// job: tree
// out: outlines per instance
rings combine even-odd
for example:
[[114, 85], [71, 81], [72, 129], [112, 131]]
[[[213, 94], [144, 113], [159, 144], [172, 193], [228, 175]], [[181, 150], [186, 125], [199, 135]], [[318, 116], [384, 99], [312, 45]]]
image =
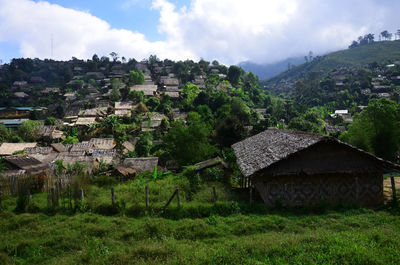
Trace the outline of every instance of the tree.
[[140, 85], [144, 84], [145, 78], [143, 73], [141, 72], [137, 72], [132, 70], [131, 72], [130, 70], [129, 83], [132, 85]]
[[142, 91], [137, 91], [133, 90], [135, 91], [130, 91], [128, 94], [128, 99], [129, 99], [136, 103], [143, 102], [144, 102], [145, 98], [144, 92]]
[[348, 132], [341, 135], [340, 138], [341, 139], [365, 150], [373, 153], [379, 157], [393, 161], [396, 161], [396, 153], [400, 146], [400, 105], [392, 100], [384, 99], [372, 99], [368, 105], [349, 127]]
[[387, 30], [385, 30], [380, 33], [380, 34], [382, 37], [382, 39], [387, 40], [389, 38], [390, 34]]
[[112, 102], [116, 102], [121, 100], [121, 94], [119, 90], [115, 88], [113, 88], [110, 95], [110, 99]]
[[116, 62], [119, 58], [118, 54], [115, 52], [111, 52], [110, 55], [112, 58], [113, 62]]
[[56, 125], [56, 119], [53, 117], [47, 117], [44, 122], [45, 125]]
[[147, 157], [151, 154], [150, 153], [152, 142], [152, 138], [150, 134], [145, 134], [140, 137], [135, 146], [135, 150], [136, 154], [140, 157]]
[[237, 67], [239, 66], [231, 65], [228, 70], [228, 74], [227, 77], [229, 81], [233, 86], [237, 86], [239, 84], [241, 73], [241, 68]]
[[171, 128], [163, 138], [168, 154], [182, 166], [185, 166], [211, 158], [217, 150], [214, 145], [211, 144], [210, 138], [212, 135], [212, 127], [198, 119], [192, 118], [187, 126], [181, 121], [171, 123]]
[[26, 142], [34, 142], [38, 140], [39, 139], [39, 135], [40, 129], [38, 126], [38, 122], [29, 120], [21, 124], [18, 128], [18, 135]]
[[189, 82], [188, 81], [182, 89], [181, 92], [182, 97], [184, 98], [183, 103], [186, 109], [187, 108], [191, 108], [195, 99], [200, 92], [200, 90], [197, 85], [192, 84]]

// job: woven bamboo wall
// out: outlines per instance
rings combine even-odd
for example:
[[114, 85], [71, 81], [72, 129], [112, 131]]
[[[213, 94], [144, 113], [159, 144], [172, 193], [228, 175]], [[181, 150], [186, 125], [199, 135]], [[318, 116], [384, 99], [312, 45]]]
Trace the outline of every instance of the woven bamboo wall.
[[298, 175], [259, 178], [254, 180], [254, 184], [261, 197], [268, 206], [273, 206], [277, 204], [296, 206], [311, 206], [323, 202], [328, 202], [333, 204], [342, 203], [347, 204], [354, 203], [358, 203], [362, 205], [368, 206], [380, 204], [383, 200], [383, 179], [382, 174], [376, 173], [368, 174], [343, 174], [309, 175], [302, 174]]

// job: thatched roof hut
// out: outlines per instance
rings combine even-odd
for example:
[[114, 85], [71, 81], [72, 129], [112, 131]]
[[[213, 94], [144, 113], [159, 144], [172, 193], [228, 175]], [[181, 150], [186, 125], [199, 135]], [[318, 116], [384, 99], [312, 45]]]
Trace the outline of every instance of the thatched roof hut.
[[145, 96], [154, 96], [156, 94], [157, 90], [157, 85], [135, 85], [130, 88], [130, 91], [139, 91], [143, 92]]
[[36, 147], [37, 145], [37, 143], [2, 143], [0, 147], [0, 156], [6, 156], [11, 155], [15, 152], [19, 151], [23, 151], [26, 148], [32, 147]]
[[94, 138], [90, 139], [89, 143], [92, 143], [93, 147], [92, 148], [96, 150], [109, 150], [114, 149], [116, 145], [116, 141], [112, 138]]
[[136, 169], [138, 171], [153, 171], [156, 166], [157, 168], [158, 162], [158, 157], [145, 157], [143, 158], [127, 158], [125, 159], [123, 164], [125, 165], [129, 165]]
[[60, 143], [53, 143], [55, 144], [51, 144], [51, 146], [55, 151], [59, 153], [66, 152], [69, 150], [62, 144]]
[[26, 174], [31, 175], [35, 175], [43, 173], [46, 169], [46, 165], [42, 163], [36, 159], [29, 156], [9, 156], [4, 158], [4, 162], [5, 161], [13, 166], [14, 168], [24, 170]]
[[303, 132], [270, 129], [232, 145], [239, 168], [245, 177], [249, 178], [267, 205], [273, 205], [279, 202], [285, 205], [311, 205], [323, 201], [334, 203], [340, 202], [349, 203], [360, 203], [366, 205], [374, 205], [382, 202], [383, 196], [383, 172], [393, 170], [400, 170], [400, 166], [376, 157], [371, 154], [339, 141], [335, 138]]

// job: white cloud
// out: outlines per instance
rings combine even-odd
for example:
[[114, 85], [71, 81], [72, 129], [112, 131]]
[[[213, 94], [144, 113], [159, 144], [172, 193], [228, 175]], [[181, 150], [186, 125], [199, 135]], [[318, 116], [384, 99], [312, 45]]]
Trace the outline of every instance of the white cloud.
[[[157, 54], [160, 58], [181, 59], [190, 58], [196, 60], [201, 57], [210, 60], [216, 59], [224, 63], [231, 64], [246, 60], [266, 62], [304, 54], [311, 50], [316, 54], [345, 47], [358, 36], [370, 32], [379, 32], [384, 29], [395, 30], [397, 25], [397, 11], [400, 7], [400, 2], [392, 0], [385, 2], [374, 0], [306, 0], [249, 0], [245, 1], [219, 0], [192, 0], [188, 6], [177, 8], [169, 0], [153, 0], [151, 8], [160, 11], [158, 30], [164, 40], [152, 42], [139, 32], [112, 28], [107, 22], [96, 17], [87, 12], [69, 9], [43, 1], [37, 2], [29, 0], [0, 0], [0, 41], [17, 41], [20, 45], [20, 51], [23, 56], [45, 58], [50, 57], [50, 37], [54, 35], [54, 57], [58, 59], [68, 59], [72, 57], [89, 58], [95, 53], [99, 55], [106, 55], [114, 51], [125, 57], [139, 59], [146, 58], [151, 54]], [[128, 6], [145, 0], [128, 0], [123, 3]]]
[[139, 59], [147, 58], [151, 54], [155, 54], [174, 59], [185, 59], [191, 57], [195, 57], [192, 53], [180, 47], [175, 47], [176, 43], [166, 41], [160, 42], [149, 42], [144, 35], [140, 33], [122, 29], [112, 29], [108, 23], [86, 12], [69, 9], [53, 4], [46, 2], [35, 2], [27, 0], [0, 0], [0, 41], [17, 41], [20, 45], [20, 53], [25, 57], [30, 57], [49, 58], [51, 54], [51, 36], [53, 35], [54, 58], [61, 59], [68, 59], [74, 56], [80, 58], [90, 58], [95, 52], [99, 55], [108, 55], [112, 50], [123, 56]]

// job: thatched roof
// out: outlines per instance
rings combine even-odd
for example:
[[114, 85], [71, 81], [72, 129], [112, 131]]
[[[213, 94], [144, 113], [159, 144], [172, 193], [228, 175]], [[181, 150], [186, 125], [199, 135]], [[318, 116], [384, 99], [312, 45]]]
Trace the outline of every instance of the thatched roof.
[[119, 173], [124, 176], [134, 175], [136, 173], [136, 169], [134, 167], [130, 166], [122, 165], [117, 165], [119, 166], [115, 166], [115, 170]]
[[96, 119], [96, 117], [79, 117], [75, 123], [76, 126], [82, 126], [86, 125], [97, 124]]
[[133, 106], [133, 103], [131, 102], [115, 102], [115, 110], [131, 110]]
[[249, 176], [258, 171], [263, 169], [293, 153], [297, 152], [314, 144], [321, 140], [325, 136], [301, 132], [288, 131], [273, 129], [269, 129], [235, 144], [232, 147], [236, 155], [239, 168], [244, 176]]
[[51, 146], [55, 151], [59, 153], [63, 152], [67, 152], [68, 150], [63, 144], [59, 143], [53, 143], [55, 144], [51, 144]]
[[153, 96], [156, 92], [158, 87], [155, 85], [136, 85], [130, 88], [131, 91], [141, 91], [143, 92], [145, 96]]
[[93, 148], [93, 143], [89, 142], [78, 142], [80, 143], [76, 143], [72, 144], [72, 146], [70, 150], [70, 152], [87, 152]]
[[32, 147], [36, 147], [37, 145], [37, 143], [2, 143], [0, 147], [0, 155], [2, 156], [11, 155], [15, 152], [24, 150], [26, 148]]
[[21, 169], [25, 170], [27, 174], [40, 174], [40, 173], [45, 171], [47, 166], [36, 159], [28, 156], [10, 156], [4, 158], [5, 161], [20, 169]]
[[169, 78], [161, 80], [161, 83], [166, 86], [178, 86], [179, 84], [179, 83], [178, 79], [174, 78]]
[[332, 137], [303, 132], [273, 129], [269, 129], [235, 144], [232, 147], [236, 156], [239, 168], [244, 176], [247, 177], [259, 171], [267, 168], [278, 162], [283, 160], [294, 154], [311, 147], [319, 143], [328, 142], [359, 153], [364, 156], [378, 163], [383, 170], [400, 170], [400, 166], [376, 157], [369, 153], [342, 142]]
[[139, 171], [153, 171], [154, 169], [158, 164], [158, 157], [148, 157], [144, 158], [127, 158], [125, 159], [123, 164], [126, 165], [130, 165], [134, 168]]
[[195, 164], [197, 170], [200, 170], [216, 166], [221, 164], [223, 167], [227, 168], [228, 166], [220, 157], [216, 157], [205, 161], [200, 162]]
[[93, 149], [109, 150], [114, 148], [116, 145], [116, 141], [112, 138], [93, 138], [88, 142], [93, 144]]
[[28, 147], [24, 149], [28, 155], [31, 154], [48, 154], [52, 152], [53, 150], [53, 148], [51, 147]]
[[122, 142], [122, 147], [128, 152], [133, 152], [135, 150], [135, 146], [130, 142], [126, 141], [123, 143]]
[[104, 117], [108, 114], [103, 110], [98, 108], [91, 108], [93, 109], [89, 109], [81, 110], [78, 115], [84, 117]]
[[29, 96], [29, 95], [24, 92], [16, 92], [14, 93], [15, 97], [20, 98], [30, 97]]
[[343, 132], [347, 129], [346, 128], [345, 126], [332, 126], [326, 125], [328, 126], [325, 126], [324, 130], [328, 133], [338, 133]]
[[125, 117], [123, 116], [130, 117], [131, 117], [132, 114], [130, 109], [116, 109], [114, 113], [116, 116], [121, 117]]
[[165, 94], [163, 95], [167, 95], [171, 98], [179, 98], [180, 94], [179, 92], [171, 92], [167, 91], [163, 93]]

